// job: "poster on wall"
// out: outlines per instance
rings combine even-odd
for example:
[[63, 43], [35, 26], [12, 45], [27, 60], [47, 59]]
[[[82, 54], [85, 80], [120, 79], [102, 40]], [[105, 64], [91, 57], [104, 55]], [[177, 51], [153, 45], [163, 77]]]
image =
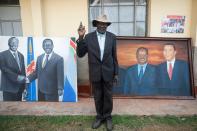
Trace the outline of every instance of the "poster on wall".
[[162, 19], [161, 24], [161, 33], [184, 33], [185, 20], [185, 16], [173, 15], [168, 15]]
[[76, 44], [68, 37], [18, 37], [4, 36], [0, 36], [0, 74], [1, 81], [0, 82], [0, 101], [38, 101], [73, 102], [77, 102], [77, 77]]

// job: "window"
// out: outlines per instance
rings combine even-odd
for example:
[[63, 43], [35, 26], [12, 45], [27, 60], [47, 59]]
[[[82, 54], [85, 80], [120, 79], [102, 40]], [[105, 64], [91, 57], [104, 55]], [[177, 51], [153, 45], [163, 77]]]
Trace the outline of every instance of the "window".
[[2, 0], [0, 3], [0, 35], [5, 36], [11, 36], [9, 35], [16, 36], [22, 36], [22, 26], [20, 12], [19, 0]]
[[94, 18], [95, 20], [98, 15], [103, 14], [103, 13], [107, 15], [110, 22], [112, 22], [112, 25], [108, 27], [108, 31], [110, 31], [119, 36], [145, 36], [146, 32], [146, 18], [147, 0], [89, 0], [89, 31], [92, 31], [96, 29], [92, 26], [92, 21]]
[[19, 0], [1, 0], [0, 3], [0, 5], [19, 5]]

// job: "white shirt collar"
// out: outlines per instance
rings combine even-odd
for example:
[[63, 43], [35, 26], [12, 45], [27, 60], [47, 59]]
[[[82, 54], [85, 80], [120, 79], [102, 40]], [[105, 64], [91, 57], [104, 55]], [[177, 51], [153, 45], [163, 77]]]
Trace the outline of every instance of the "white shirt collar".
[[46, 55], [49, 55], [48, 60], [50, 59], [53, 53], [52, 51], [50, 54], [46, 54], [45, 52], [44, 59], [46, 58]]
[[18, 55], [18, 51], [15, 51], [15, 52], [9, 49], [9, 50], [13, 56], [15, 58], [14, 52], [15, 53]]
[[146, 62], [145, 64], [141, 65], [142, 64], [138, 64], [138, 75], [139, 75], [141, 67], [143, 67], [143, 72], [144, 74], [147, 64]]
[[49, 61], [53, 53], [52, 51], [50, 54], [46, 54], [45, 52], [42, 63], [42, 68], [46, 59], [46, 55], [50, 55], [48, 57], [48, 61]]
[[174, 63], [175, 62], [175, 58], [170, 61], [167, 61], [167, 63]]
[[104, 34], [102, 34], [97, 31], [96, 30], [97, 36], [105, 36], [106, 35], [106, 31]]
[[172, 59], [171, 61], [167, 61], [167, 66], [169, 69], [169, 65], [171, 62], [172, 66], [173, 67], [174, 67], [175, 59], [176, 58]]
[[18, 51], [16, 50], [15, 52], [9, 49], [9, 50], [13, 55], [13, 53], [17, 53], [18, 55]]

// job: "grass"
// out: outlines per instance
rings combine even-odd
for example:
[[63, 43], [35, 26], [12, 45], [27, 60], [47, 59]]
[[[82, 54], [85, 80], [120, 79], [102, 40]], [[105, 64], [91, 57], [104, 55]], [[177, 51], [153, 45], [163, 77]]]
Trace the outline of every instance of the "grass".
[[[14, 130], [15, 131], [19, 130], [30, 131], [68, 131], [74, 131], [85, 131], [92, 130], [91, 128], [91, 124], [95, 117], [91, 116], [0, 116], [0, 131], [10, 131]], [[114, 130], [121, 131], [130, 131], [134, 130], [145, 131], [160, 130], [171, 131], [196, 131], [197, 129], [197, 116], [179, 116], [181, 117], [173, 116], [130, 116], [122, 115], [124, 116], [115, 115], [114, 117], [113, 115]], [[98, 129], [102, 131], [105, 130], [105, 124]]]

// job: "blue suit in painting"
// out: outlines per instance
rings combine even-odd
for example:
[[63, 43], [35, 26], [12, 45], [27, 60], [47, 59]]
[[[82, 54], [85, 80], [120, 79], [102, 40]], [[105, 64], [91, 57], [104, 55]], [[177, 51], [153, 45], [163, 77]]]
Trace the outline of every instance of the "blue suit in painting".
[[138, 71], [138, 64], [137, 64], [128, 68], [125, 78], [125, 84], [124, 89], [125, 87], [124, 93], [128, 95], [134, 95], [132, 96], [143, 95], [155, 95], [157, 92], [157, 88], [155, 87], [156, 81], [156, 69], [154, 65], [149, 64], [148, 63], [146, 67], [143, 75], [141, 81], [139, 80]]
[[161, 95], [165, 95], [186, 96], [190, 96], [191, 94], [190, 88], [189, 75], [189, 70], [188, 63], [186, 61], [180, 60], [175, 60], [174, 66], [172, 74], [172, 78], [171, 81], [168, 75], [167, 68], [167, 62], [162, 63], [159, 65], [158, 66], [158, 77], [159, 94]]

